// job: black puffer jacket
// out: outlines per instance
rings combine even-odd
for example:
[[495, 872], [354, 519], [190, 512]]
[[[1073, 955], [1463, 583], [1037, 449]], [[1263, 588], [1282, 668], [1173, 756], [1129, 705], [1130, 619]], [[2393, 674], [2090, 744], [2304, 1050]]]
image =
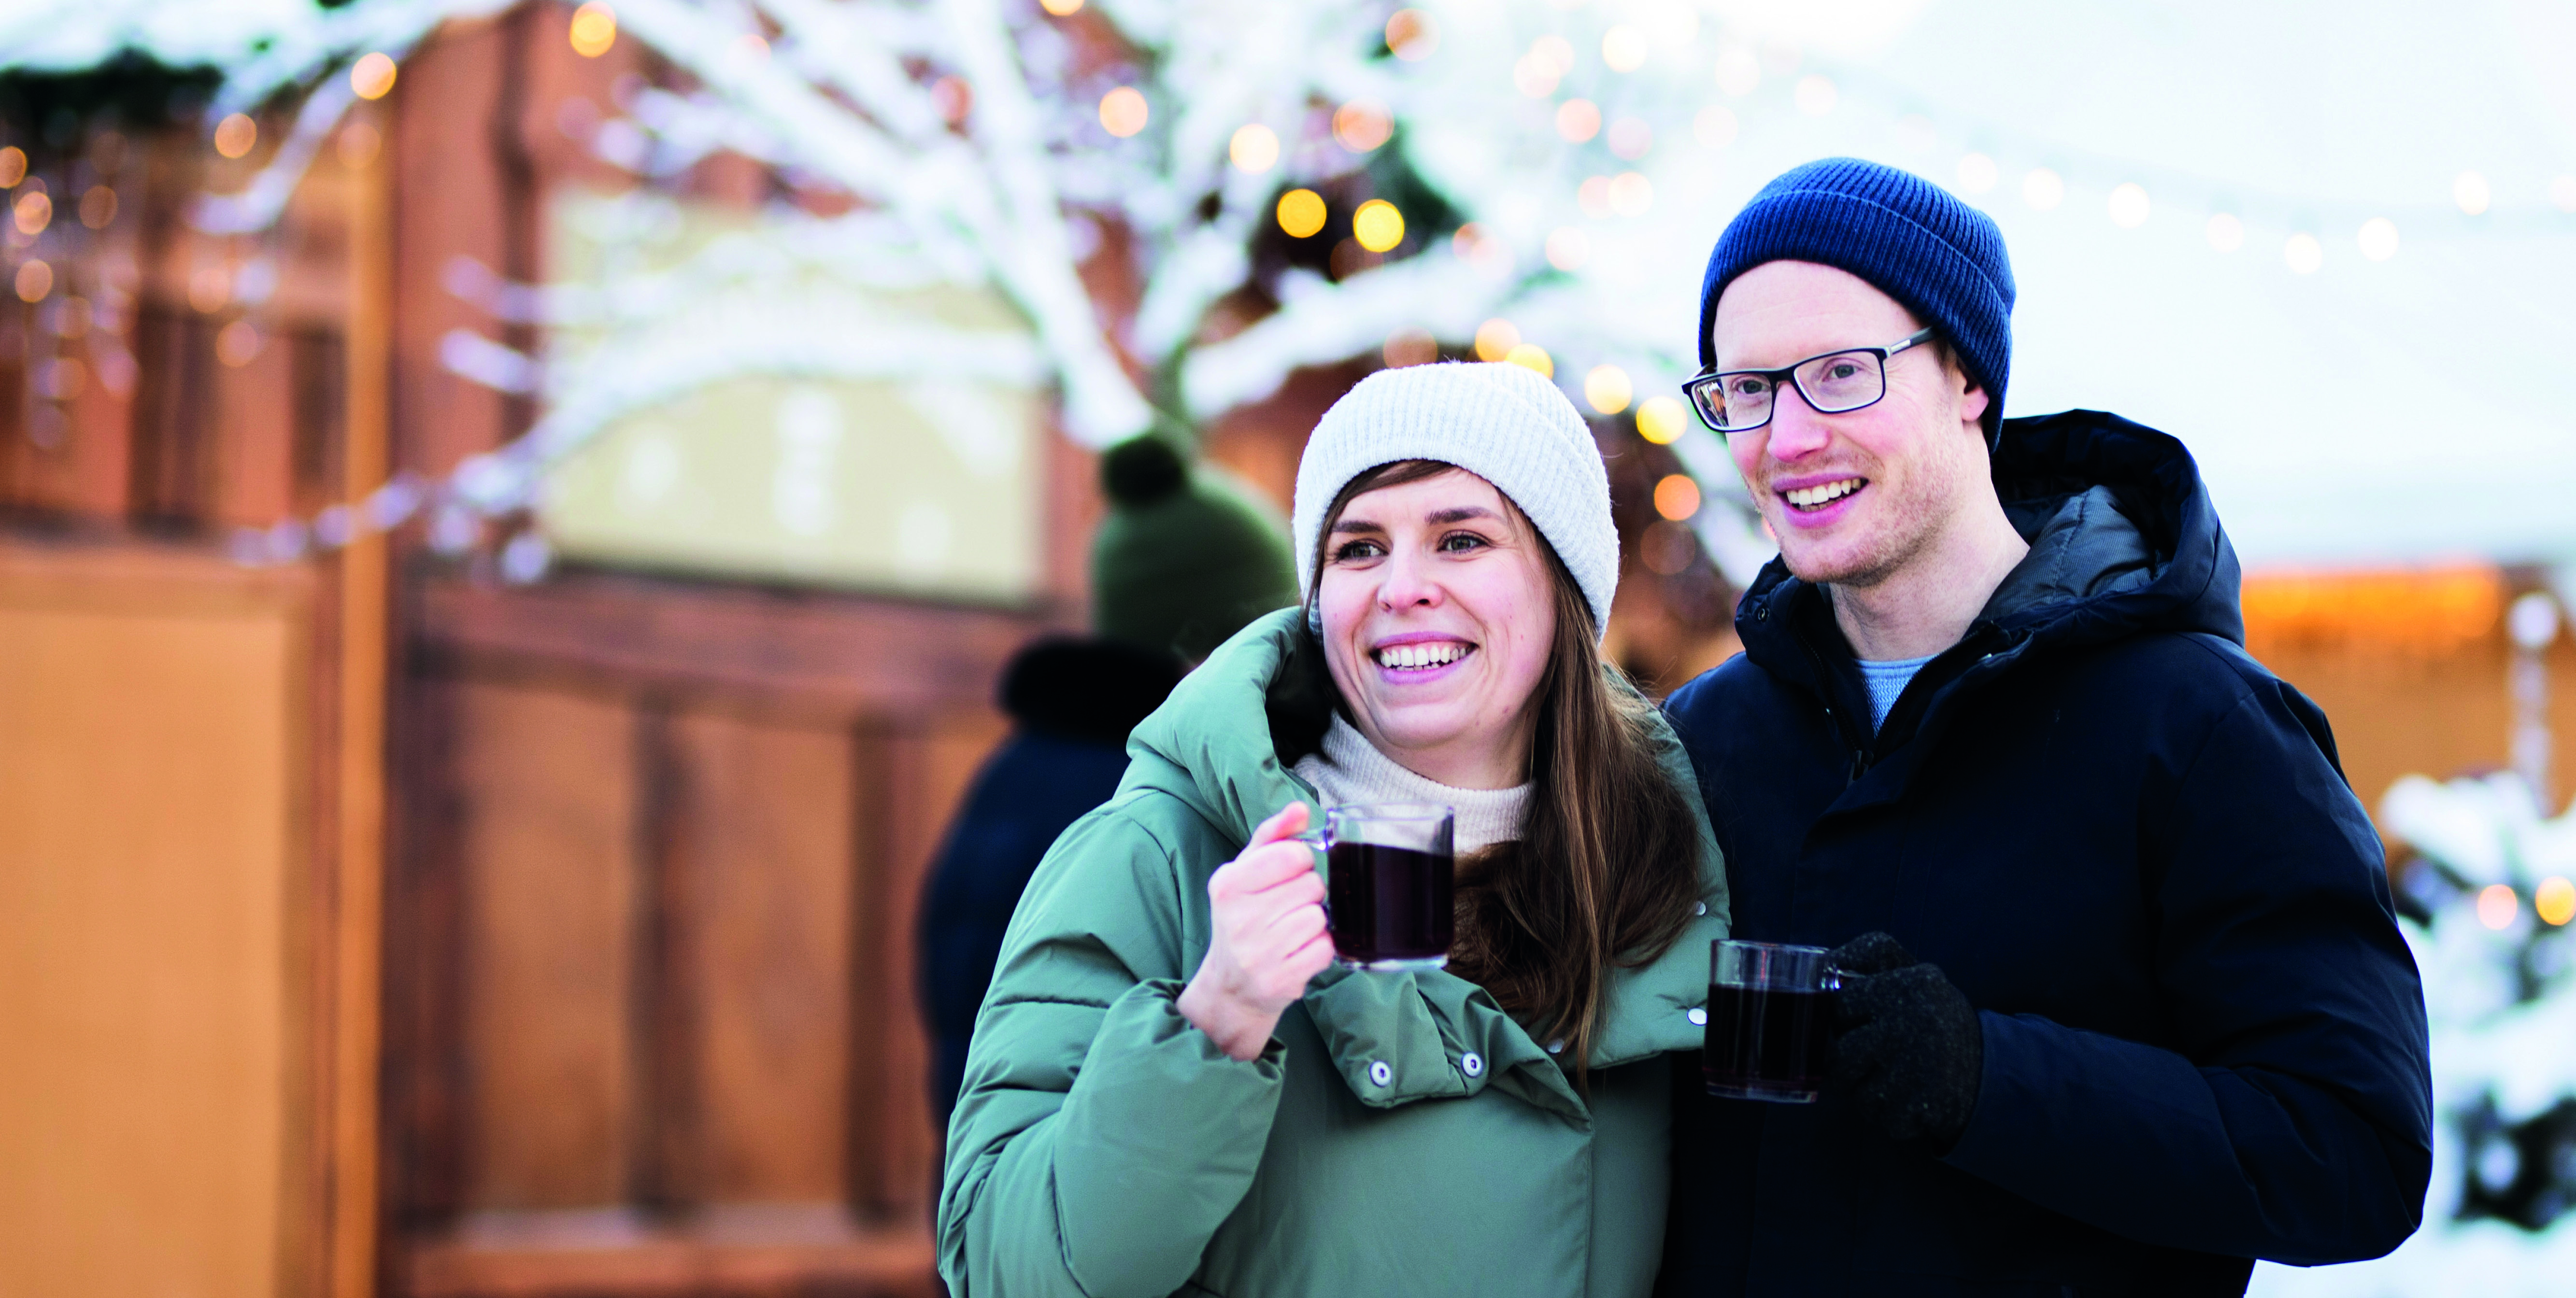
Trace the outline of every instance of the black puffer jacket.
[[1745, 653], [1679, 690], [1667, 707], [1693, 757], [1731, 876], [1738, 936], [1830, 946], [1881, 929], [1945, 972], [1980, 1011], [1984, 1065], [1973, 1119], [1946, 1155], [1896, 1147], [1852, 1122], [1831, 1095], [1806, 1108], [1712, 1099], [1691, 1084], [1677, 1093], [1676, 1176], [1664, 1291], [1675, 1295], [2241, 1293], [2255, 1257], [2314, 1264], [2382, 1255], [2417, 1227], [2431, 1160], [2426, 1030], [2419, 977], [2392, 917], [2379, 840], [2340, 772], [2325, 716], [2243, 651], [2236, 561], [2189, 455], [2175, 439], [2106, 414], [2077, 411], [2005, 424], [1994, 474], [2008, 513], [2033, 547], [1961, 642], [1922, 669], [1873, 736], [1866, 688], [1823, 592], [1772, 564], [1738, 607]]

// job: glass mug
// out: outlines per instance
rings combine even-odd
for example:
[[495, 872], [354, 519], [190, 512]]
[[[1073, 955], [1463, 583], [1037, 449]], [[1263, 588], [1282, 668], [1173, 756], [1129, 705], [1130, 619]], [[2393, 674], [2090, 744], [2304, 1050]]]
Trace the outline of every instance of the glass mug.
[[1326, 809], [1321, 827], [1296, 837], [1324, 851], [1327, 859], [1327, 915], [1339, 965], [1373, 971], [1422, 970], [1444, 968], [1454, 933], [1454, 817], [1452, 807], [1438, 804], [1347, 804]]
[[1837, 973], [1827, 962], [1826, 948], [1719, 939], [1713, 946], [1703, 1065], [1707, 1093], [1718, 1096], [1786, 1103], [1811, 1103], [1820, 1095], [1829, 1053], [1830, 994], [1840, 986]]

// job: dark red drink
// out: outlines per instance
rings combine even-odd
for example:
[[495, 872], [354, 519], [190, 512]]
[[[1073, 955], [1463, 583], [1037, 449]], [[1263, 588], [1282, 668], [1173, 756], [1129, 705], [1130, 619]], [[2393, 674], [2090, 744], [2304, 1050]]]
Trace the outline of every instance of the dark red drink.
[[1822, 1088], [1829, 1034], [1826, 1029], [1827, 992], [1711, 985], [1703, 1062], [1705, 1080], [1711, 1095], [1793, 1102], [1811, 1102]]
[[1338, 956], [1345, 962], [1366, 967], [1437, 967], [1444, 962], [1454, 934], [1454, 858], [1451, 853], [1346, 841], [1330, 846], [1328, 899], [1332, 937]]

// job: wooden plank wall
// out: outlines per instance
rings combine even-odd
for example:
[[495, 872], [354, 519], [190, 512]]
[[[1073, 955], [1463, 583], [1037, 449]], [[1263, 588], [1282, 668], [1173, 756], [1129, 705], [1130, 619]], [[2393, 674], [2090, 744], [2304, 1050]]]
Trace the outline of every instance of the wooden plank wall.
[[1002, 731], [989, 682], [1032, 626], [1019, 616], [580, 573], [524, 591], [432, 579], [416, 587], [400, 763], [406, 829], [389, 900], [389, 1176], [400, 1245], [396, 1287], [412, 1295], [825, 1291], [927, 1293], [934, 1145], [925, 1096], [927, 1057], [912, 993], [912, 931], [922, 876], [968, 779]]

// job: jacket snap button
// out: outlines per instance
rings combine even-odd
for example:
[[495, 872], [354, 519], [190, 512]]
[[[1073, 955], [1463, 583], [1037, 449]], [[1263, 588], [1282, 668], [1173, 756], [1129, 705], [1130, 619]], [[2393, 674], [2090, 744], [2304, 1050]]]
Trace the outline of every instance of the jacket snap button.
[[1564, 1045], [1563, 1041], [1561, 1039], [1551, 1042], [1547, 1045], [1546, 1049], [1549, 1054], [1554, 1055], [1561, 1053]]
[[1391, 1084], [1393, 1073], [1391, 1066], [1384, 1060], [1371, 1062], [1368, 1072], [1370, 1079], [1375, 1086], [1385, 1087]]
[[1471, 1078], [1480, 1076], [1484, 1070], [1484, 1062], [1479, 1054], [1472, 1052], [1467, 1052], [1460, 1057], [1460, 1066], [1465, 1075]]
[[1693, 1007], [1687, 1011], [1688, 1021], [1695, 1026], [1705, 1026], [1707, 1019], [1707, 1010], [1703, 1007]]
[[1704, 901], [1695, 903], [1694, 908], [1694, 915], [1703, 916], [1707, 914], [1708, 908], [1706, 903]]

